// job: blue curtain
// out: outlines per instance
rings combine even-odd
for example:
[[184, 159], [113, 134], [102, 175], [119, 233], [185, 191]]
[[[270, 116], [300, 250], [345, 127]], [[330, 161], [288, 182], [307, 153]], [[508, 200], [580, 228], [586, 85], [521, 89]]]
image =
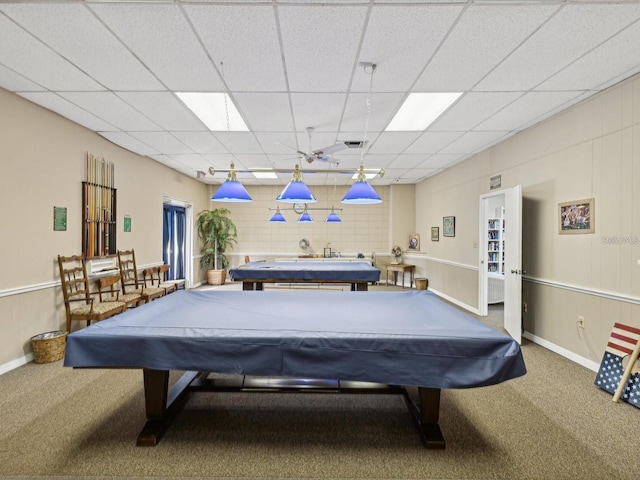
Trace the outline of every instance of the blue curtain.
[[185, 241], [186, 215], [185, 208], [171, 205], [163, 205], [163, 262], [171, 266], [168, 275], [168, 279], [184, 279], [185, 255], [184, 247]]

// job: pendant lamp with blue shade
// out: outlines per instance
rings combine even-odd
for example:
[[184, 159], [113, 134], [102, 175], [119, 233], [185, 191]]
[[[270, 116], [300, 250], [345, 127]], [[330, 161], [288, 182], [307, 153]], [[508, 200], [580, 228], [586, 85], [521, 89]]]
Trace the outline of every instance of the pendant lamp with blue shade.
[[341, 203], [348, 204], [374, 204], [381, 203], [382, 199], [375, 190], [369, 183], [366, 178], [364, 171], [363, 164], [361, 164], [358, 171], [358, 176], [356, 181], [347, 192], [343, 198]]
[[[377, 67], [374, 63], [361, 63], [364, 67], [365, 73], [370, 73], [370, 77], [369, 90], [367, 101], [367, 115], [365, 123], [364, 134], [362, 144], [361, 161], [356, 182], [350, 188], [342, 199], [342, 203], [347, 204], [377, 204], [382, 202], [381, 198], [375, 190], [369, 183], [364, 172], [364, 158], [366, 149], [368, 125], [371, 114], [372, 94], [373, 77]], [[366, 70], [370, 67], [370, 72]]]
[[297, 163], [294, 169], [292, 180], [287, 185], [276, 199], [276, 201], [286, 203], [312, 203], [317, 202], [317, 200], [302, 179], [302, 173]]
[[227, 178], [214, 194], [211, 199], [211, 201], [224, 202], [251, 202], [252, 198], [244, 187], [236, 178], [235, 167], [233, 163], [231, 163], [230, 170]]
[[313, 222], [313, 220], [307, 210], [307, 209], [306, 205], [304, 211], [301, 215], [297, 221], [300, 223], [309, 223]]
[[286, 222], [286, 218], [284, 217], [280, 211], [279, 205], [274, 214], [270, 219], [269, 221], [272, 222]]
[[339, 216], [335, 213], [334, 206], [333, 208], [332, 206], [331, 211], [325, 220], [326, 223], [336, 223], [341, 222], [341, 220]]

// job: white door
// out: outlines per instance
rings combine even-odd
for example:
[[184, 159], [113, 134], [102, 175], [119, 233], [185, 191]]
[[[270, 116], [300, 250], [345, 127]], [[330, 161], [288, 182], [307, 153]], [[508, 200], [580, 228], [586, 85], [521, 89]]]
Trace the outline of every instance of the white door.
[[521, 186], [519, 185], [513, 188], [505, 190], [505, 252], [504, 275], [505, 279], [504, 326], [508, 333], [521, 344], [522, 322], [521, 314], [522, 296], [522, 243], [522, 201]]
[[521, 185], [515, 187], [480, 196], [479, 262], [479, 304], [478, 313], [482, 316], [486, 316], [488, 312], [487, 301], [488, 296], [487, 287], [488, 280], [487, 247], [486, 249], [488, 231], [487, 224], [489, 216], [486, 209], [497, 197], [504, 208], [504, 326], [507, 332], [520, 343], [522, 330], [521, 321], [521, 308], [522, 268], [521, 264], [522, 248], [521, 236], [522, 226], [522, 210]]

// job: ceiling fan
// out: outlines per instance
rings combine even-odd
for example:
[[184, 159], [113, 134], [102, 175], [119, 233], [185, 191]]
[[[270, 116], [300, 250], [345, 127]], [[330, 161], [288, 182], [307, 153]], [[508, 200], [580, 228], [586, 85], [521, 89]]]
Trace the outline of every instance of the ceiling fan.
[[300, 156], [300, 159], [304, 159], [308, 163], [312, 163], [315, 161], [319, 161], [335, 163], [339, 163], [340, 159], [334, 157], [333, 154], [338, 151], [349, 148], [343, 141], [320, 149], [312, 150], [311, 145], [311, 139], [314, 132], [314, 127], [307, 127], [306, 130], [309, 137], [309, 148], [308, 152], [297, 150], [297, 152]]

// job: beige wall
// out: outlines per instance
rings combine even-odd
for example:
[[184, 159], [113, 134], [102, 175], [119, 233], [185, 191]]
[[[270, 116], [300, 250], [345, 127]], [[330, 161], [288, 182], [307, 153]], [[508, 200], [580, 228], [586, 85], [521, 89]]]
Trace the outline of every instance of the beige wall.
[[[640, 210], [636, 208], [640, 199], [640, 77], [636, 76], [434, 177], [428, 179], [416, 186], [416, 204], [428, 206], [416, 212], [416, 230], [426, 232], [429, 226], [441, 225], [443, 215], [456, 215], [456, 238], [442, 238], [429, 246], [429, 254], [441, 263], [430, 282], [434, 288], [456, 299], [477, 297], [471, 305], [477, 307], [478, 225], [479, 196], [489, 192], [489, 177], [500, 174], [504, 188], [522, 184], [523, 198], [523, 269], [527, 271], [522, 299], [529, 305], [523, 324], [533, 337], [588, 360], [599, 363], [612, 325], [616, 320], [640, 327], [640, 265]], [[592, 234], [558, 235], [558, 203], [595, 197], [596, 232]], [[449, 276], [439, 275], [440, 270], [451, 267], [448, 262], [458, 263], [460, 272], [476, 268], [475, 281], [462, 284], [447, 282]], [[585, 316], [586, 328], [578, 331], [576, 324], [578, 315]]]
[[[57, 255], [81, 254], [81, 183], [84, 179], [85, 154], [89, 152], [114, 163], [117, 194], [117, 247], [121, 249], [135, 248], [138, 265], [162, 262], [162, 198], [166, 196], [191, 202], [196, 212], [208, 206], [207, 187], [156, 162], [127, 151], [80, 126], [17, 96], [0, 89], [0, 201], [3, 207], [0, 248], [3, 253], [3, 267], [0, 281], [0, 367], [19, 360], [31, 351], [30, 339], [33, 335], [61, 328], [65, 319], [56, 260]], [[68, 215], [67, 232], [53, 232], [53, 206], [66, 207]], [[123, 219], [125, 214], [132, 217], [132, 233], [123, 233]], [[197, 264], [193, 271], [200, 276]]]

